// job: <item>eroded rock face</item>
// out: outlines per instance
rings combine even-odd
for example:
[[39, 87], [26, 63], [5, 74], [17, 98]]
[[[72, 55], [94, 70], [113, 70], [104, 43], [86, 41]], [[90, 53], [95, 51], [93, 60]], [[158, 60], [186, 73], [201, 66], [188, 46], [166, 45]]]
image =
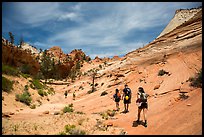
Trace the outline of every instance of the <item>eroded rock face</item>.
[[32, 74], [37, 74], [40, 68], [40, 63], [39, 65], [38, 60], [35, 59], [30, 52], [31, 51], [21, 49], [16, 47], [17, 46], [3, 45], [2, 48], [2, 62], [3, 64], [7, 64], [15, 67], [19, 67], [24, 65], [28, 65], [30, 68], [29, 72]]
[[162, 32], [157, 38], [161, 37], [162, 36], [167, 33], [168, 33], [173, 30], [177, 27], [186, 22], [190, 19], [200, 11], [203, 9], [201, 8], [197, 8], [199, 9], [182, 9], [176, 10], [175, 14], [173, 18]]
[[23, 43], [21, 46], [23, 50], [31, 50], [29, 51], [33, 54], [38, 54], [40, 52], [37, 50], [38, 49], [32, 46], [27, 43]]

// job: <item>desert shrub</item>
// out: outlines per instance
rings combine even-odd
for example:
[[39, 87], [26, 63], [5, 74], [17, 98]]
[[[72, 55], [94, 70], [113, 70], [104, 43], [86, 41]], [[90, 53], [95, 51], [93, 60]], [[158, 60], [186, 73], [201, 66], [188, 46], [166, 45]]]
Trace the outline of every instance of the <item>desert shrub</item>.
[[21, 73], [21, 77], [22, 76], [27, 79], [28, 78], [31, 76], [28, 74]]
[[7, 65], [2, 64], [2, 73], [5, 74], [15, 76], [19, 76], [20, 73], [19, 72], [17, 69]]
[[44, 87], [44, 85], [40, 83], [41, 82], [37, 79], [34, 79], [32, 82], [33, 85], [35, 89], [43, 89]]
[[55, 94], [54, 88], [49, 88], [47, 93], [53, 95]]
[[84, 135], [87, 133], [85, 131], [77, 128], [75, 127], [77, 126], [73, 125], [67, 124], [69, 125], [65, 125], [65, 133], [67, 133], [69, 135]]
[[102, 117], [102, 119], [108, 120], [109, 116], [112, 117], [117, 113], [115, 112], [117, 111], [108, 109], [107, 111], [103, 112], [100, 113], [100, 114]]
[[101, 86], [105, 85], [103, 84], [105, 83], [101, 83]]
[[181, 93], [183, 94], [179, 94], [179, 98], [183, 100], [187, 99], [189, 96], [187, 95], [184, 94], [186, 93]]
[[196, 75], [193, 79], [192, 77], [188, 79], [190, 80], [189, 81], [191, 82], [190, 86], [197, 87], [202, 87], [202, 68]]
[[64, 107], [63, 110], [64, 113], [68, 113], [67, 112], [69, 113], [74, 111], [72, 102], [70, 105], [69, 103], [69, 105]]
[[27, 105], [31, 105], [30, 104], [32, 100], [30, 93], [26, 91], [23, 92], [25, 93], [20, 94], [16, 94], [16, 101], [19, 101]]
[[46, 93], [43, 89], [39, 89], [38, 92], [39, 95], [43, 97], [46, 96], [47, 96], [47, 91]]
[[163, 70], [159, 70], [158, 75], [159, 76], [163, 76], [165, 74], [169, 74], [169, 72], [166, 72], [166, 71], [162, 69]]
[[60, 134], [58, 135], [65, 135], [67, 134], [63, 131], [58, 133]]
[[13, 85], [14, 81], [10, 81], [10, 80], [2, 76], [2, 90], [8, 93], [10, 93], [13, 88]]
[[28, 91], [29, 87], [30, 86], [26, 85], [24, 87], [24, 91]]
[[105, 112], [99, 114], [102, 116], [102, 119], [108, 120], [108, 114]]
[[36, 107], [35, 103], [34, 105], [33, 103], [30, 107], [31, 109], [35, 109]]
[[25, 74], [30, 74], [31, 66], [27, 64], [23, 64], [20, 68], [20, 71]]
[[69, 125], [65, 125], [64, 129], [65, 127], [65, 132], [69, 133], [72, 129], [77, 128], [75, 127], [77, 126], [73, 125], [67, 124]]
[[101, 94], [101, 96], [103, 96], [109, 93], [105, 92], [107, 91], [103, 91]]

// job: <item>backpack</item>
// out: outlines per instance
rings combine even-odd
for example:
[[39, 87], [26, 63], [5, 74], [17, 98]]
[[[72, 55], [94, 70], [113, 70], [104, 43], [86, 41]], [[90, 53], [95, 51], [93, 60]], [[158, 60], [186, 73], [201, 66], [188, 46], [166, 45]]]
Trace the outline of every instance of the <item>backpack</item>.
[[116, 102], [120, 101], [121, 97], [120, 93], [116, 93], [118, 94], [114, 94], [114, 97]]
[[147, 94], [145, 93], [140, 93], [140, 98], [141, 102], [147, 102]]
[[130, 88], [125, 88], [124, 90], [125, 96], [126, 101], [127, 100], [131, 98], [131, 92]]

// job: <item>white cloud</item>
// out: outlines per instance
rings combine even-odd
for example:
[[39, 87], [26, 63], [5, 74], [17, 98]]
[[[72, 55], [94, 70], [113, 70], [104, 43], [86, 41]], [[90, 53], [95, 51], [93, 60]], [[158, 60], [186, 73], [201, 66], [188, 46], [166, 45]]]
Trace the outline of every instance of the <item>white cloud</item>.
[[61, 21], [68, 19], [73, 20], [75, 20], [76, 19], [78, 15], [75, 13], [68, 13], [61, 15], [58, 20]]
[[[96, 56], [96, 54], [100, 57], [107, 56], [111, 56], [125, 54], [142, 46], [148, 42], [141, 39], [137, 39], [140, 34], [135, 33], [131, 40], [124, 42], [124, 38], [132, 31], [137, 32], [144, 30], [151, 30], [152, 28], [159, 27], [163, 28], [170, 21], [174, 14], [176, 9], [178, 9], [183, 6], [184, 7], [190, 7], [193, 3], [166, 3], [168, 2], [161, 3], [157, 2], [147, 3], [139, 2], [97, 3], [72, 3], [68, 6], [65, 5], [63, 9], [62, 6], [64, 3], [51, 2], [53, 3], [43, 2], [36, 3], [28, 2], [15, 3], [17, 8], [16, 10], [19, 14], [15, 18], [15, 19], [32, 26], [37, 26], [41, 29], [46, 29], [39, 26], [44, 25], [50, 25], [49, 23], [53, 21], [52, 26], [46, 27], [52, 31], [53, 36], [45, 38], [44, 43], [39, 42], [35, 42], [34, 45], [38, 45], [41, 47], [45, 47], [54, 45], [58, 45], [64, 49], [82, 48], [84, 50], [91, 56]], [[78, 27], [69, 26], [62, 29], [56, 29], [58, 24], [56, 23], [62, 23], [59, 25], [69, 24], [69, 21], [78, 22]], [[111, 47], [115, 51], [109, 50], [105, 50]], [[93, 53], [87, 50], [92, 48]], [[104, 51], [100, 51], [99, 49], [104, 49]], [[139, 42], [135, 43], [136, 39], [138, 41]]]
[[58, 9], [59, 7], [59, 3], [52, 2], [54, 3], [48, 2], [17, 2], [12, 4], [16, 5], [15, 6], [15, 9], [18, 15], [19, 16], [15, 16], [15, 19], [21, 22], [28, 24], [32, 26], [39, 26], [46, 23], [46, 22], [51, 20], [55, 18], [60, 14]]

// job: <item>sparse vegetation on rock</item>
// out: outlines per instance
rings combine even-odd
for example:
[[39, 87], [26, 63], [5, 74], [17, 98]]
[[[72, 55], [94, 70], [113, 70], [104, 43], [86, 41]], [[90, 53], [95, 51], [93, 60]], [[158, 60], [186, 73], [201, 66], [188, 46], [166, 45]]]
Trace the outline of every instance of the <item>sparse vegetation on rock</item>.
[[2, 73], [5, 74], [15, 76], [19, 76], [19, 71], [15, 68], [11, 66], [7, 65], [6, 65], [2, 63]]
[[193, 79], [193, 77], [189, 78], [190, 83], [191, 81], [190, 86], [197, 87], [201, 87], [202, 89], [202, 67], [201, 69], [196, 75]]
[[166, 71], [162, 69], [163, 70], [161, 70], [158, 72], [158, 76], [162, 76], [166, 74], [168, 74], [170, 73]]
[[31, 95], [28, 91], [25, 91], [21, 94], [16, 94], [16, 101], [19, 101], [29, 106], [31, 104], [32, 100]]
[[64, 113], [68, 113], [67, 112], [69, 113], [74, 111], [72, 102], [70, 105], [69, 103], [69, 105], [64, 107], [63, 110]]
[[13, 86], [14, 82], [12, 81], [11, 81], [3, 76], [2, 77], [2, 90], [8, 93], [10, 93], [13, 88]]

